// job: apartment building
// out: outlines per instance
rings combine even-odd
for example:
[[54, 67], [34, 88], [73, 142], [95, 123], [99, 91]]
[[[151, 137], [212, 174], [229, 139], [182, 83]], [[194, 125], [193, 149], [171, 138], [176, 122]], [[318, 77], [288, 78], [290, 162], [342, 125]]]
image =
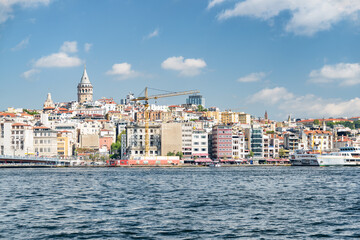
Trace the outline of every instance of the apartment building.
[[232, 126], [218, 125], [213, 127], [212, 132], [212, 158], [215, 159], [231, 159], [232, 157]]
[[53, 156], [57, 156], [58, 152], [57, 147], [57, 131], [55, 131], [50, 128], [42, 126], [38, 127], [34, 127], [34, 147], [36, 155], [41, 156], [49, 156], [47, 157]]

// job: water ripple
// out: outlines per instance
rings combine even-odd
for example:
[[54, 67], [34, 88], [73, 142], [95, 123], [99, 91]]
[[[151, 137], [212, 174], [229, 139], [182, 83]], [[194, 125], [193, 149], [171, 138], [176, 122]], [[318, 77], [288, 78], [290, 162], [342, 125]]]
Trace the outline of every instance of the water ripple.
[[261, 167], [257, 168], [229, 168], [209, 169], [205, 168], [167, 169], [158, 168], [134, 169], [0, 169], [0, 238], [9, 239], [178, 239], [225, 239], [229, 238], [250, 239], [360, 239], [360, 186], [360, 168], [316, 168]]

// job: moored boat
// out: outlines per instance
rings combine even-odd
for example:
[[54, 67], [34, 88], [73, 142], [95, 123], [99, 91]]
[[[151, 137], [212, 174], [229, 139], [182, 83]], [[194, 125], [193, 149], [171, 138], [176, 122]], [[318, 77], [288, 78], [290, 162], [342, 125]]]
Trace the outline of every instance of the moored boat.
[[328, 154], [318, 155], [317, 158], [318, 162], [320, 166], [360, 166], [360, 148], [358, 147], [343, 147], [337, 152], [333, 152]]
[[290, 159], [289, 159], [292, 166], [319, 166], [319, 164], [317, 158], [318, 154], [311, 153], [311, 152], [301, 149], [296, 151], [290, 155]]

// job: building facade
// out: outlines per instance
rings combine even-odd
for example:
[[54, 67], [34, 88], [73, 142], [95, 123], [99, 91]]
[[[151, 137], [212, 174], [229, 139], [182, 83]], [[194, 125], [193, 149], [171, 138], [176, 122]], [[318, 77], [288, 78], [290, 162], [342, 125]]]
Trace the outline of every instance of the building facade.
[[[145, 155], [145, 125], [141, 124], [135, 125], [127, 125], [126, 129], [127, 145], [126, 143], [127, 149], [127, 156], [131, 159], [141, 157]], [[150, 143], [149, 155], [150, 157], [161, 156], [161, 141], [160, 143], [161, 130], [160, 125], [152, 125], [152, 123], [149, 127], [149, 145]]]
[[47, 127], [34, 127], [34, 146], [36, 155], [41, 156], [45, 156], [49, 157], [53, 156], [57, 156], [58, 152], [57, 145], [57, 131], [55, 131]]
[[193, 122], [185, 122], [183, 123], [182, 124], [182, 150], [184, 159], [191, 159], [192, 153], [192, 138], [193, 126]]
[[245, 140], [245, 136], [242, 134], [235, 134], [237, 135], [232, 135], [232, 158], [235, 159], [245, 159], [246, 155], [247, 156]]
[[198, 158], [208, 158], [208, 133], [203, 130], [194, 130], [192, 134], [192, 155], [193, 159]]
[[231, 159], [232, 157], [232, 126], [218, 125], [213, 127], [212, 132], [212, 158], [217, 159]]
[[203, 105], [201, 106], [205, 107], [205, 99], [202, 95], [194, 94], [195, 95], [190, 95], [186, 100], [186, 104]]

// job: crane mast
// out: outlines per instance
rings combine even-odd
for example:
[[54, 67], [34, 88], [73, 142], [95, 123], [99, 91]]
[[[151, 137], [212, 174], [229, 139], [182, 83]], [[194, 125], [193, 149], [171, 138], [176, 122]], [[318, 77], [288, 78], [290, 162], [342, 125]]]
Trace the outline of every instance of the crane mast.
[[131, 101], [144, 101], [144, 105], [145, 109], [144, 108], [145, 122], [145, 157], [149, 156], [150, 145], [149, 132], [149, 100], [152, 99], [164, 98], [169, 97], [193, 94], [201, 92], [197, 90], [186, 91], [180, 92], [175, 92], [163, 94], [154, 95], [150, 96], [148, 94], [148, 87], [146, 87], [144, 92], [144, 96], [132, 99]]

